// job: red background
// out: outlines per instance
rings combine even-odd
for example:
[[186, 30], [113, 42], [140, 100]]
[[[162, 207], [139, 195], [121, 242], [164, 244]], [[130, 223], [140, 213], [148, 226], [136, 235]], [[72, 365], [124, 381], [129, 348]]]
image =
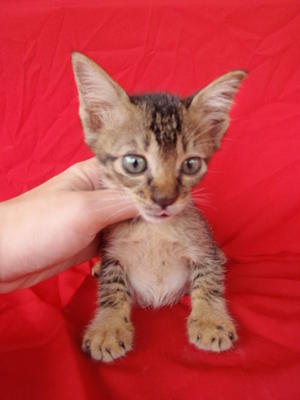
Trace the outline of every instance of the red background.
[[78, 103], [70, 61], [71, 50], [78, 50], [95, 59], [129, 92], [168, 90], [183, 95], [190, 94], [229, 70], [241, 68], [249, 71], [231, 113], [232, 121], [221, 149], [212, 160], [208, 174], [201, 184], [209, 195], [209, 205], [202, 207], [213, 227], [217, 240], [228, 256], [227, 293], [230, 308], [237, 322], [240, 339], [234, 350], [223, 354], [204, 353], [188, 344], [184, 327], [190, 306], [186, 298], [172, 308], [149, 310], [135, 309], [133, 315], [136, 331], [135, 351], [110, 366], [93, 362], [80, 352], [81, 334], [94, 309], [96, 288], [87, 264], [74, 268], [32, 288], [0, 296], [0, 387], [2, 399], [201, 399], [300, 399], [300, 353], [300, 253], [300, 8], [299, 1], [215, 1], [72, 1], [57, 1], [2, 1], [0, 7], [0, 201], [15, 196], [37, 185], [74, 163], [89, 157], [91, 152], [84, 145], [77, 111]]

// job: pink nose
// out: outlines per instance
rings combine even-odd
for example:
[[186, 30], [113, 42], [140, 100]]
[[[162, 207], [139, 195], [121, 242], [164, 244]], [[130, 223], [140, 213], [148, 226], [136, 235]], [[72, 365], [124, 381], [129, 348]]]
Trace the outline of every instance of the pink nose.
[[161, 196], [157, 195], [152, 195], [152, 197], [151, 197], [153, 201], [154, 202], [159, 205], [164, 209], [170, 205], [174, 203], [177, 198], [177, 194], [176, 196], [168, 197]]

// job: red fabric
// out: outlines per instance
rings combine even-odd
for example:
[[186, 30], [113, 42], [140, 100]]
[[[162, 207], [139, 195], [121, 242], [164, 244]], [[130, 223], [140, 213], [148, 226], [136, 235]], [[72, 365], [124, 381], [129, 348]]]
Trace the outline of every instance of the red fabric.
[[240, 339], [234, 350], [223, 354], [204, 353], [188, 344], [185, 329], [189, 306], [187, 297], [174, 307], [155, 310], [134, 309], [133, 318], [136, 329], [135, 349], [125, 358], [110, 365], [94, 363], [80, 351], [81, 335], [92, 314], [95, 302], [96, 286], [86, 263], [32, 288], [0, 296], [0, 395], [2, 399], [201, 399], [269, 399], [300, 399], [300, 280], [299, 254], [300, 220], [300, 8], [298, 0], [280, 2], [275, 0], [247, 1], [150, 1], [55, 1], [2, 1], [0, 7], [0, 122], [0, 199], [4, 200], [32, 188], [77, 161], [88, 158], [91, 154], [84, 144], [77, 111], [78, 104], [70, 60], [71, 51], [76, 49], [92, 57], [129, 91], [167, 90], [184, 95], [191, 93], [227, 71], [242, 68], [250, 73], [237, 97], [231, 113], [232, 121], [221, 150], [215, 156], [201, 185], [209, 195], [209, 205], [202, 207], [213, 227], [218, 242], [228, 255], [227, 294], [230, 308], [237, 322]]

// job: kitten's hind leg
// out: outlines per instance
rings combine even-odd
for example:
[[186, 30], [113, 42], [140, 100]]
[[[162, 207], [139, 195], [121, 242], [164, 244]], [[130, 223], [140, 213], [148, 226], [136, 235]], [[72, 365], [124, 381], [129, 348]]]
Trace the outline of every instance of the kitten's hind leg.
[[218, 352], [224, 351], [230, 349], [237, 338], [235, 327], [232, 319], [228, 313], [223, 295], [224, 290], [222, 261], [216, 251], [216, 257], [197, 263], [191, 263], [191, 296], [192, 310], [187, 323], [188, 334], [190, 342], [200, 349]]
[[117, 260], [109, 259], [103, 259], [100, 272], [100, 291], [99, 306], [94, 318], [88, 327], [84, 335], [82, 347], [85, 352], [89, 353], [93, 359], [106, 362], [110, 362], [124, 355], [131, 349], [133, 344], [133, 326], [130, 320], [130, 294], [127, 287], [127, 282], [126, 275], [121, 265]]

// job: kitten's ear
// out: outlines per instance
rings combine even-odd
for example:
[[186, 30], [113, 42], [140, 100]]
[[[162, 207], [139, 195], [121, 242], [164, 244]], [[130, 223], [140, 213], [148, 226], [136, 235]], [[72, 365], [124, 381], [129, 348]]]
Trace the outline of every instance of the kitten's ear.
[[100, 131], [102, 127], [114, 121], [116, 122], [122, 118], [122, 112], [124, 109], [124, 104], [129, 101], [127, 94], [118, 84], [111, 79], [107, 73], [94, 62], [83, 54], [76, 52], [72, 52], [72, 62], [75, 79], [79, 95], [79, 104], [80, 102], [79, 112], [85, 135], [85, 140], [88, 145], [92, 147], [96, 142]]
[[188, 113], [196, 136], [203, 137], [204, 141], [208, 139], [213, 142], [213, 150], [216, 150], [219, 146], [222, 138], [229, 124], [229, 112], [233, 102], [234, 97], [242, 81], [247, 75], [246, 71], [237, 70], [226, 74], [213, 81], [213, 82], [193, 96], [184, 101], [188, 106]]

